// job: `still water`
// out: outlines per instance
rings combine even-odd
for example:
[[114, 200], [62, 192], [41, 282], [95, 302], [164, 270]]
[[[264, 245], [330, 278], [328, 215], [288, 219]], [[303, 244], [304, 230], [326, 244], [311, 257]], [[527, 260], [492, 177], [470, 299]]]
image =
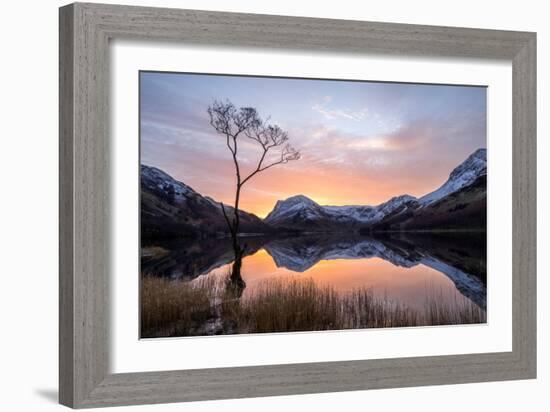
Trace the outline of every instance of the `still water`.
[[[352, 237], [318, 235], [287, 238], [242, 238], [241, 243], [246, 245], [246, 255], [243, 260], [242, 276], [247, 285], [241, 298], [250, 297], [264, 280], [310, 278], [320, 285], [329, 285], [341, 294], [361, 288], [368, 288], [377, 296], [386, 298], [409, 307], [423, 307], [429, 298], [447, 302], [466, 298], [485, 311], [487, 294], [486, 275], [486, 238], [480, 234], [455, 234], [407, 235], [376, 237]], [[232, 252], [228, 239], [210, 239], [208, 240], [149, 244], [142, 247], [142, 276], [153, 276], [192, 282], [209, 277], [224, 276], [231, 270]]]

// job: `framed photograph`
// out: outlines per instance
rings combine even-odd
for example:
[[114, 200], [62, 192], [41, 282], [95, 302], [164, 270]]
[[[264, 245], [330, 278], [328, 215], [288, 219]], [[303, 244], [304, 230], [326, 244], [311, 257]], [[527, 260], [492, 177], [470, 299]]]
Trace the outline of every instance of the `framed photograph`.
[[536, 374], [536, 155], [536, 35], [532, 33], [77, 3], [60, 8], [60, 403], [77, 408], [534, 378]]

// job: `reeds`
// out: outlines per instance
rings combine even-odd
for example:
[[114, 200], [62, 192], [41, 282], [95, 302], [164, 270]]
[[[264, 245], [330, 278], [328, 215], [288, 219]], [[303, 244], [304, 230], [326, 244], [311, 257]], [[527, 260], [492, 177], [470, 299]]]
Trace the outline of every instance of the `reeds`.
[[440, 302], [444, 300], [440, 293], [432, 289], [425, 304], [424, 315], [424, 325], [431, 325], [467, 324], [486, 323], [486, 311], [481, 309], [466, 298], [462, 297], [452, 299], [451, 302], [443, 305]]
[[206, 321], [216, 316], [212, 302], [216, 294], [216, 279], [209, 277], [205, 277], [196, 282], [188, 282], [151, 277], [143, 277], [141, 284], [141, 307], [140, 318], [142, 338], [168, 336], [186, 336], [199, 334]]
[[222, 311], [228, 324], [238, 333], [286, 332], [335, 329], [339, 329], [340, 317], [340, 298], [333, 288], [319, 286], [312, 279], [298, 280], [291, 280], [275, 279], [262, 282], [250, 297], [228, 303], [222, 303]]
[[165, 336], [183, 336], [217, 334], [312, 331], [350, 329], [486, 323], [486, 312], [466, 298], [445, 299], [433, 291], [421, 309], [404, 306], [384, 297], [376, 297], [372, 290], [367, 288], [356, 289], [348, 293], [337, 293], [333, 287], [316, 283], [313, 279], [291, 279], [281, 278], [262, 281], [248, 297], [237, 298], [224, 285], [225, 279], [210, 276], [190, 282], [145, 278], [142, 287], [142, 337]]

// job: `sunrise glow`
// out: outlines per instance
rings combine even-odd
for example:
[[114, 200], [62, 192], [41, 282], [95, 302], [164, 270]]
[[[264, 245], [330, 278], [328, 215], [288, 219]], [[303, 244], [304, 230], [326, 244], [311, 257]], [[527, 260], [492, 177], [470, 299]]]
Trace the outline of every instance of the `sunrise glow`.
[[[486, 146], [486, 89], [482, 87], [468, 87], [381, 83], [199, 75], [141, 72], [140, 77], [140, 101], [141, 163], [160, 168], [203, 195], [228, 204], [232, 204], [235, 193], [235, 174], [232, 159], [223, 138], [211, 128], [206, 110], [215, 99], [230, 100], [238, 106], [256, 107], [259, 113], [287, 131], [291, 142], [302, 154], [301, 160], [276, 167], [256, 176], [243, 187], [241, 208], [264, 218], [273, 208], [276, 202], [300, 193], [323, 205], [379, 204], [394, 196], [405, 194], [420, 196], [434, 190], [445, 181], [451, 171], [476, 149]], [[259, 147], [245, 137], [241, 137], [238, 157], [243, 166], [245, 175], [253, 170], [260, 155]]]

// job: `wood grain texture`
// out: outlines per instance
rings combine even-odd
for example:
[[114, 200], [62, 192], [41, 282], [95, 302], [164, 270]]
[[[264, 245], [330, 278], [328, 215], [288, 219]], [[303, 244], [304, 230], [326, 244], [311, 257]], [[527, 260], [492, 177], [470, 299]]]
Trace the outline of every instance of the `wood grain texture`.
[[73, 302], [73, 219], [73, 114], [74, 110], [73, 89], [73, 56], [74, 20], [70, 13], [71, 7], [60, 12], [59, 61], [60, 66], [59, 81], [59, 131], [60, 135], [59, 156], [59, 262], [60, 268], [59, 279], [59, 401], [64, 404], [73, 404], [74, 360], [73, 341], [74, 337], [73, 318], [74, 311]]
[[536, 37], [532, 36], [525, 44], [513, 59], [513, 198], [513, 350], [519, 349], [522, 365], [536, 375], [536, 209]]
[[[76, 408], [307, 393], [532, 378], [536, 376], [536, 167], [535, 163], [536, 111], [536, 38], [533, 33], [260, 15], [75, 3], [60, 9], [60, 403]], [[343, 53], [372, 53], [471, 58], [492, 58], [510, 60], [513, 66], [513, 165], [514, 169], [513, 222], [513, 351], [500, 353], [282, 365], [123, 374], [109, 374], [108, 332], [109, 204], [109, 111], [109, 39], [176, 41], [188, 44], [239, 46], [294, 50], [298, 52], [310, 50]]]

